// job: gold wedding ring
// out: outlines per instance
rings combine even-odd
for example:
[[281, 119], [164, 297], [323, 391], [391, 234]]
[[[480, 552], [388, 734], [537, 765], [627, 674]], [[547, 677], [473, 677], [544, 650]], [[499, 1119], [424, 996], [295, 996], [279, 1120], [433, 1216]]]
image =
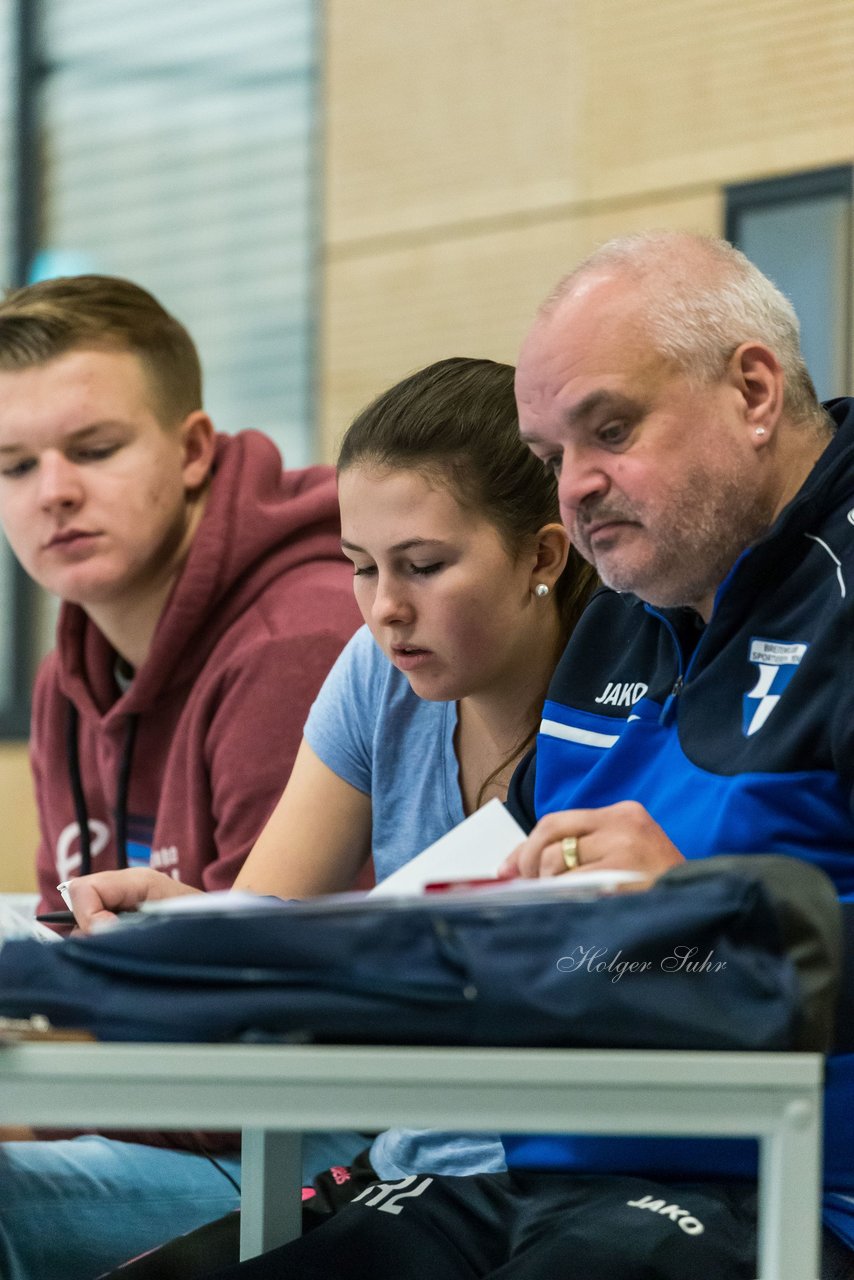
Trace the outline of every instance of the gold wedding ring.
[[576, 869], [580, 863], [578, 848], [579, 841], [578, 837], [572, 836], [568, 836], [561, 839], [561, 851], [566, 870], [569, 871]]

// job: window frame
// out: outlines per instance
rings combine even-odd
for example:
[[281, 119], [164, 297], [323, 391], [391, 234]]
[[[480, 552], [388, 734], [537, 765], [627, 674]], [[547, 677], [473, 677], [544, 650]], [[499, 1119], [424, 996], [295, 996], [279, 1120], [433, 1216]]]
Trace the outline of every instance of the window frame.
[[[837, 165], [764, 179], [754, 180], [728, 186], [725, 192], [725, 239], [740, 248], [740, 228], [743, 215], [772, 207], [831, 196], [842, 197], [847, 201], [847, 233], [845, 240], [844, 278], [851, 283], [854, 264], [854, 165]], [[854, 391], [854, 335], [852, 331], [852, 314], [854, 310], [854, 289], [850, 283], [844, 298], [844, 379], [847, 393]]]
[[[11, 285], [18, 286], [25, 284], [37, 239], [39, 196], [39, 164], [38, 82], [42, 73], [38, 44], [40, 0], [16, 0], [12, 13], [15, 74], [12, 111], [13, 139], [11, 170], [13, 217], [11, 261]], [[11, 623], [9, 635], [10, 677], [10, 699], [0, 705], [0, 739], [21, 741], [29, 738], [32, 686], [38, 661], [37, 588], [6, 544], [4, 553], [11, 559], [10, 596], [6, 603]]]

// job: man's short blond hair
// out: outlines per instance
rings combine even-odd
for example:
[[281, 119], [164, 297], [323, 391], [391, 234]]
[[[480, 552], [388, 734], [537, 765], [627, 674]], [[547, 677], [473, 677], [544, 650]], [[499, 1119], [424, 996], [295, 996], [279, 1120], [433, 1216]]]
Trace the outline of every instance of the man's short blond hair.
[[137, 354], [149, 379], [156, 414], [162, 425], [171, 426], [202, 407], [202, 376], [198, 352], [187, 330], [147, 290], [125, 279], [101, 274], [53, 278], [10, 291], [0, 303], [0, 370], [5, 372], [35, 367], [74, 350], [104, 350]]

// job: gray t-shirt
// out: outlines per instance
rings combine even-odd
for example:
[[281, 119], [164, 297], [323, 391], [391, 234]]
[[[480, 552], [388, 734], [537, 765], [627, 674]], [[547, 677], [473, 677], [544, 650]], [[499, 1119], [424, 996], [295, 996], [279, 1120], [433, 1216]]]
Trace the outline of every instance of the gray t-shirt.
[[[372, 846], [376, 878], [380, 881], [465, 818], [453, 739], [457, 721], [456, 704], [448, 702], [428, 702], [414, 694], [405, 676], [389, 663], [373, 640], [366, 626], [353, 636], [331, 670], [309, 714], [304, 737], [323, 763], [345, 781], [372, 798]], [[381, 1178], [389, 1179], [413, 1173], [466, 1174], [504, 1170], [504, 1150], [497, 1136], [486, 1134], [455, 1134], [430, 1131], [388, 1130], [375, 1139], [371, 1149], [371, 1164]]]

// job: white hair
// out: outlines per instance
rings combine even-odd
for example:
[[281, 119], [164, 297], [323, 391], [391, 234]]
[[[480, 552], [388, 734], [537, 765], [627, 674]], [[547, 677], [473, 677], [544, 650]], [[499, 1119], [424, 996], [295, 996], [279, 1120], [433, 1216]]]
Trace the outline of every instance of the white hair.
[[791, 302], [744, 254], [725, 240], [678, 232], [647, 232], [616, 238], [600, 247], [562, 280], [542, 308], [548, 314], [571, 293], [580, 279], [594, 273], [620, 272], [633, 276], [638, 282], [647, 332], [656, 349], [689, 377], [705, 384], [720, 378], [732, 353], [746, 341], [759, 341], [773, 350], [783, 368], [785, 380], [785, 409], [794, 421], [824, 419], [800, 347], [800, 324]]

